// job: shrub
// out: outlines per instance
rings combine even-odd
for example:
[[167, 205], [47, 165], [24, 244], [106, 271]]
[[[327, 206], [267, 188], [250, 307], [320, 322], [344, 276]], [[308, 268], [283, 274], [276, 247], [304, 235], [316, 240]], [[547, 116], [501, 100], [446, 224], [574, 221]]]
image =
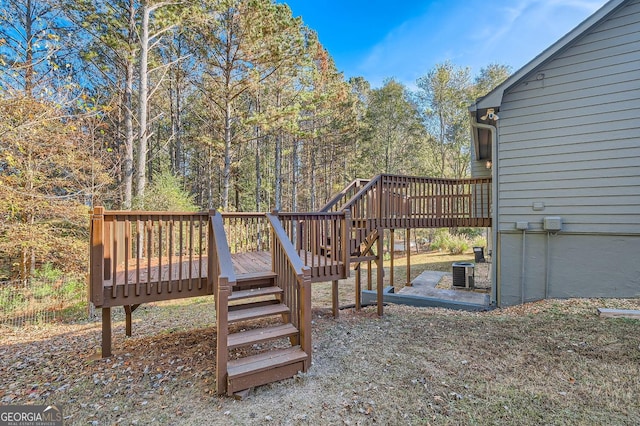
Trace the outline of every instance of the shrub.
[[179, 179], [166, 170], [160, 174], [155, 176], [149, 187], [148, 187], [143, 200], [137, 199], [134, 200], [134, 206], [138, 207], [143, 205], [145, 210], [170, 211], [197, 211], [198, 209], [192, 198], [187, 192], [182, 189]]
[[461, 254], [470, 249], [470, 241], [465, 235], [452, 235], [446, 230], [437, 230], [430, 247], [435, 250], [446, 251], [452, 254]]
[[476, 227], [472, 228], [468, 227], [465, 227], [461, 228], [457, 228], [455, 233], [466, 236], [468, 239], [472, 240], [480, 236], [482, 236], [484, 228], [478, 228]]
[[465, 236], [461, 235], [451, 236], [448, 242], [447, 250], [452, 254], [461, 254], [467, 251], [470, 247], [469, 240]]
[[476, 236], [472, 241], [472, 246], [475, 247], [487, 247], [487, 241], [485, 237], [481, 235], [480, 236]]

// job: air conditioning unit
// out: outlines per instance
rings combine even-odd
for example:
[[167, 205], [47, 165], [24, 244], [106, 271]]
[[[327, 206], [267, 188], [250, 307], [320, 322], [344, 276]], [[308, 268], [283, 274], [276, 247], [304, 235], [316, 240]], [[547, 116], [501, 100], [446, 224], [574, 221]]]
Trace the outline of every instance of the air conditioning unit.
[[475, 264], [468, 262], [457, 262], [452, 264], [453, 282], [453, 286], [462, 288], [473, 289], [474, 287], [474, 272]]

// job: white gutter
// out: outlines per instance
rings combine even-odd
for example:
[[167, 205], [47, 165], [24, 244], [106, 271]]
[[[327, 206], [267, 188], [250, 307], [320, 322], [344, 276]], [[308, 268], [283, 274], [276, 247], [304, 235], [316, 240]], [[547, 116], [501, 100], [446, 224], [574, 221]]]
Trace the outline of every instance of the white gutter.
[[[470, 114], [472, 129], [485, 129], [490, 131], [491, 135], [492, 159], [491, 175], [492, 175], [491, 201], [492, 223], [492, 243], [493, 251], [492, 255], [491, 282], [492, 282], [491, 303], [494, 304], [499, 300], [498, 294], [497, 275], [497, 268], [498, 248], [499, 248], [497, 239], [498, 233], [498, 177], [497, 132], [497, 127], [487, 124], [476, 122], [475, 112]], [[476, 136], [472, 137], [475, 141]]]

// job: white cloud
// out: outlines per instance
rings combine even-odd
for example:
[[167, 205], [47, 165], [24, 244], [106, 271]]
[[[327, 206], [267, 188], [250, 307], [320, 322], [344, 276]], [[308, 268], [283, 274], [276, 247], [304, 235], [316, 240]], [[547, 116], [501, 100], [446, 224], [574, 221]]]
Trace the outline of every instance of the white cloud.
[[387, 32], [386, 36], [359, 59], [359, 63], [353, 65], [353, 74], [363, 75], [375, 86], [380, 86], [384, 78], [395, 76], [399, 81], [412, 86], [415, 79], [429, 71], [434, 65], [448, 59], [458, 66], [471, 66], [476, 73], [480, 67], [493, 62], [519, 67], [523, 65], [556, 41], [604, 4], [606, 0], [522, 0], [510, 2], [495, 0], [487, 0], [479, 10], [476, 2], [449, 3], [445, 6], [435, 4], [423, 14], [406, 21]]

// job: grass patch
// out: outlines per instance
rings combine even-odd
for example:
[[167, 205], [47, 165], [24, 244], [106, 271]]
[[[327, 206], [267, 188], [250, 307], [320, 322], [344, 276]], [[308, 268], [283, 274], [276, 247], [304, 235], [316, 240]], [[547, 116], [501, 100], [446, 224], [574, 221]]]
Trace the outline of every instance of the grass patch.
[[[239, 401], [214, 395], [216, 347], [214, 304], [211, 296], [142, 305], [134, 314], [133, 338], [124, 338], [124, 311], [114, 308], [114, 357], [105, 360], [94, 358], [100, 346], [100, 323], [53, 324], [0, 330], [0, 365], [6, 366], [0, 376], [0, 404], [62, 404], [68, 424], [173, 424], [190, 425], [213, 424], [436, 424], [441, 425], [640, 424], [640, 404], [637, 393], [640, 383], [640, 321], [622, 318], [606, 319], [598, 317], [596, 308], [640, 309], [640, 300], [602, 299], [550, 300], [486, 312], [460, 312], [451, 310], [389, 305], [380, 319], [374, 306], [358, 312], [347, 308], [335, 320], [327, 309], [331, 303], [331, 284], [313, 284], [313, 364], [309, 372], [288, 380], [256, 388], [246, 400]], [[451, 262], [471, 259], [433, 253], [424, 257], [412, 255], [412, 276], [426, 269], [449, 271]], [[353, 302], [353, 277], [340, 284], [341, 303]], [[405, 266], [398, 257], [396, 274]]]
[[[199, 298], [151, 304], [134, 314], [134, 337], [125, 339], [122, 312], [114, 313], [114, 357], [106, 360], [92, 358], [99, 346], [100, 324], [49, 325], [5, 333], [0, 338], [0, 364], [7, 366], [0, 378], [0, 399], [5, 404], [38, 403], [63, 403], [69, 424], [84, 424], [98, 420], [110, 424], [148, 424], [156, 422], [191, 425], [208, 424], [335, 424], [475, 424], [479, 425], [596, 424], [640, 424], [640, 408], [636, 394], [640, 386], [640, 321], [598, 318], [596, 311], [599, 306], [638, 309], [639, 300], [553, 300], [479, 313], [389, 305], [380, 319], [372, 306], [358, 313], [347, 309], [335, 320], [326, 310], [315, 308], [313, 314], [313, 365], [308, 373], [289, 380], [257, 388], [242, 402], [215, 395], [215, 331], [213, 321], [213, 299]], [[314, 291], [314, 306], [326, 304]]]
[[[435, 271], [451, 272], [452, 263], [474, 261], [473, 253], [465, 253], [461, 255], [454, 255], [442, 252], [424, 252], [418, 254], [412, 253], [410, 259], [410, 280], [414, 279], [423, 272], [428, 270]], [[314, 283], [312, 287], [313, 299], [313, 306], [326, 308], [331, 307], [332, 283]], [[341, 306], [355, 304], [355, 271], [352, 270], [349, 279], [339, 281], [339, 302]], [[394, 265], [393, 284], [397, 292], [407, 284], [407, 256], [395, 254], [394, 259]], [[384, 265], [384, 286], [391, 286], [390, 260], [385, 260]], [[367, 264], [363, 262], [361, 276], [362, 289], [367, 289]], [[372, 263], [372, 288], [376, 289], [377, 271], [376, 266]]]

